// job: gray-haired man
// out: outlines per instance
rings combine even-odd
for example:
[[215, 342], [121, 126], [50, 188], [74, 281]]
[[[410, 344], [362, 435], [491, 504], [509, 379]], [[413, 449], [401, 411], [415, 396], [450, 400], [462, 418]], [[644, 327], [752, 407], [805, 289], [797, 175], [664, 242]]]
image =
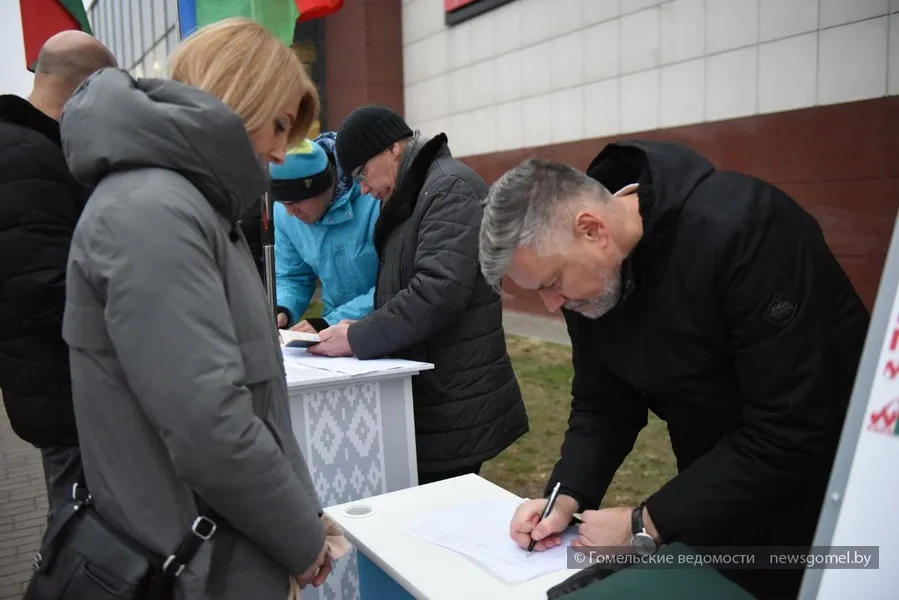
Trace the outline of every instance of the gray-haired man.
[[[828, 247], [816, 220], [778, 188], [742, 174], [720, 172], [691, 149], [675, 143], [624, 142], [609, 145], [593, 160], [586, 175], [566, 166], [531, 159], [507, 173], [493, 185], [486, 201], [480, 237], [480, 260], [484, 276], [496, 286], [506, 274], [523, 289], [537, 290], [550, 310], [562, 309], [573, 346], [574, 375], [569, 426], [548, 488], [561, 481], [562, 493], [551, 517], [534, 527], [546, 499], [524, 502], [513, 518], [510, 535], [523, 546], [538, 538], [538, 550], [560, 543], [558, 535], [578, 509], [584, 511], [577, 544], [593, 546], [632, 546], [634, 553], [653, 553], [660, 543], [678, 541], [693, 546], [808, 546], [812, 539], [868, 325], [869, 314]], [[666, 421], [680, 473], [637, 507], [598, 508], [611, 480], [646, 423], [649, 409]], [[725, 573], [760, 598], [795, 598], [803, 571], [762, 572], [745, 570]]]

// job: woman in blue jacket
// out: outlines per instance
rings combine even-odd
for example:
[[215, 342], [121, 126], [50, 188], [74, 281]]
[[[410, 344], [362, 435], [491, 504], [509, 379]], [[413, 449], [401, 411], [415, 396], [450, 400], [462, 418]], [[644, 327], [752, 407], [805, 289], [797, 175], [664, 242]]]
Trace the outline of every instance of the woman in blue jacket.
[[283, 164], [270, 164], [272, 183], [271, 190], [274, 206], [276, 289], [279, 327], [310, 332], [315, 330], [302, 318], [316, 289], [316, 280], [321, 282], [322, 316], [331, 326], [345, 320], [359, 320], [372, 310], [374, 288], [378, 270], [378, 258], [373, 243], [373, 234], [380, 208], [379, 202], [371, 195], [361, 193], [359, 184], [340, 170], [334, 157], [335, 133], [326, 131], [313, 140], [307, 140], [296, 150], [288, 154]]

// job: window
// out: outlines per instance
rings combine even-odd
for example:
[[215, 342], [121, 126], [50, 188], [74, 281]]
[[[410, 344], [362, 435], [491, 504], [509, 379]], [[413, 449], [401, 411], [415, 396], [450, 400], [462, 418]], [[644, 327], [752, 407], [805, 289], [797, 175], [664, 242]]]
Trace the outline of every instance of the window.
[[151, 53], [153, 59], [154, 77], [167, 77], [167, 54], [168, 56], [165, 40], [160, 40]]
[[136, 61], [134, 53], [134, 37], [132, 34], [132, 29], [133, 19], [131, 2], [124, 1], [121, 21], [123, 48], [122, 60], [123, 64], [126, 68], [131, 69]]
[[164, 0], [166, 7], [166, 13], [167, 23], [168, 27], [177, 27], [177, 0]]
[[152, 2], [148, 0], [143, 0], [140, 4], [141, 9], [139, 30], [141, 30], [141, 51], [144, 51], [155, 43], [157, 36], [154, 32], [152, 8]]
[[179, 41], [179, 33], [177, 28], [173, 28], [168, 32], [167, 45], [167, 52], [172, 53], [178, 45]]
[[141, 68], [145, 77], [153, 78], [158, 77], [158, 74], [154, 72], [153, 63], [154, 58], [152, 50], [145, 55]]
[[103, 34], [99, 39], [109, 48], [113, 53], [112, 34], [110, 15], [111, 9], [110, 4], [107, 0], [103, 0], [96, 5], [99, 11]]
[[100, 23], [100, 14], [96, 4], [95, 4], [88, 13], [88, 20], [94, 35], [98, 40], [102, 41], [102, 27]]
[[110, 40], [111, 45], [110, 48], [114, 54], [118, 62], [120, 67], [124, 68], [128, 65], [123, 65], [123, 45], [121, 39], [121, 0], [110, 0], [110, 31], [111, 35]]
[[166, 18], [166, 4], [167, 0], [144, 0], [145, 4], [152, 7], [154, 36], [153, 40], [156, 41], [162, 39], [169, 27]]

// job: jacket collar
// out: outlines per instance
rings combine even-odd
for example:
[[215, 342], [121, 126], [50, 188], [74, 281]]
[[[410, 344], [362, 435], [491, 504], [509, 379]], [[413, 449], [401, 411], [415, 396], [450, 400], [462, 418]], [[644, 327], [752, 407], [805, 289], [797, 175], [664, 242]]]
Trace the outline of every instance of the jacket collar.
[[353, 206], [353, 200], [360, 194], [358, 186], [354, 186], [341, 196], [335, 199], [328, 208], [319, 221], [314, 224], [316, 226], [334, 226], [352, 220], [354, 215]]
[[48, 138], [56, 145], [61, 147], [60, 130], [59, 123], [36, 108], [28, 101], [16, 95], [0, 95], [0, 120], [32, 129]]
[[412, 215], [432, 164], [439, 158], [450, 155], [448, 147], [446, 134], [441, 133], [419, 147], [411, 162], [401, 175], [398, 187], [387, 201], [383, 203], [381, 214], [375, 226], [374, 243], [379, 255], [381, 255], [388, 236], [392, 230]]

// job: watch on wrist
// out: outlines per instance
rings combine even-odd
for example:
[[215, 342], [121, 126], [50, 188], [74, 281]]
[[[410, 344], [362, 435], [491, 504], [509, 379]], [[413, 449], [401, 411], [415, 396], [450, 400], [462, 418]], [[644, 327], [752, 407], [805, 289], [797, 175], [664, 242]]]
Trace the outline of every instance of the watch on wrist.
[[632, 528], [631, 545], [636, 553], [641, 556], [646, 556], [652, 554], [658, 550], [658, 545], [655, 539], [646, 531], [643, 520], [643, 511], [645, 507], [645, 503], [641, 503], [632, 513]]

